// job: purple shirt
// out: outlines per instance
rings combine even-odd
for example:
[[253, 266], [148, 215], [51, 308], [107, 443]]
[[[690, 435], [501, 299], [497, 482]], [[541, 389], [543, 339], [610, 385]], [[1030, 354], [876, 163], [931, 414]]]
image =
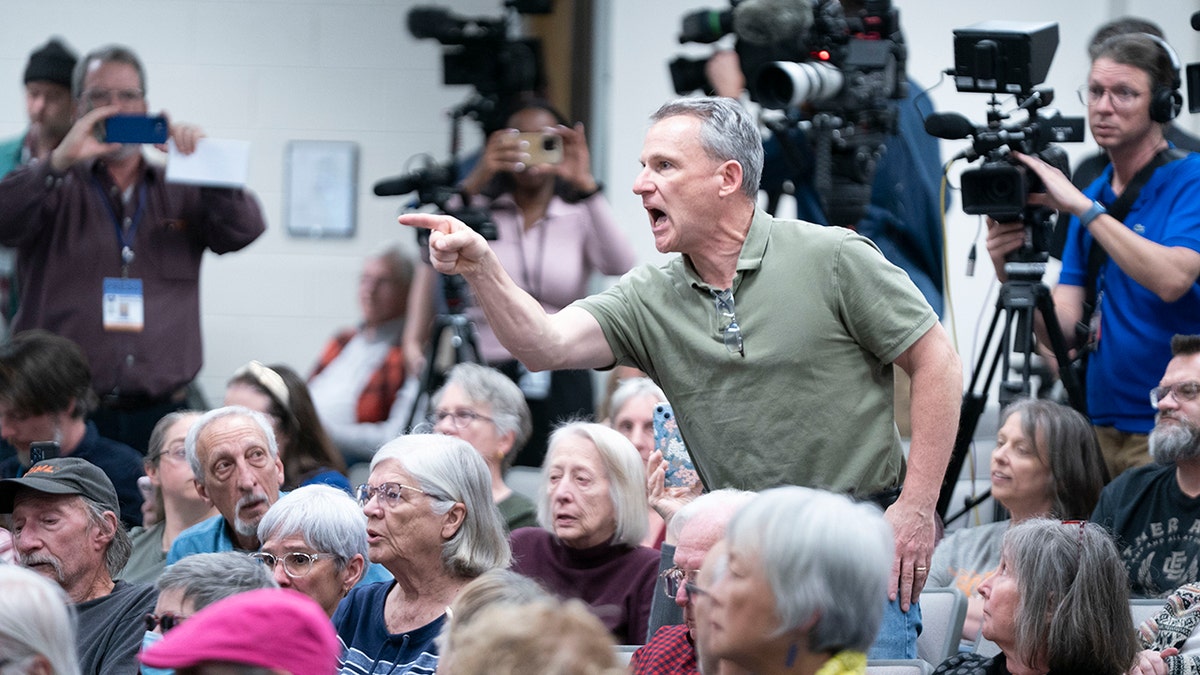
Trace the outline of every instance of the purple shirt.
[[[194, 378], [203, 363], [199, 302], [199, 271], [205, 249], [221, 254], [243, 248], [265, 231], [265, 222], [254, 196], [246, 191], [165, 183], [165, 169], [144, 162], [139, 179], [125, 205], [102, 161], [75, 164], [62, 175], [51, 171], [49, 161], [19, 169], [0, 181], [0, 243], [17, 249], [21, 304], [13, 323], [13, 332], [40, 327], [78, 343], [91, 366], [94, 389], [101, 394], [114, 393], [163, 397], [181, 389]], [[134, 255], [128, 276], [143, 281], [145, 323], [141, 332], [109, 332], [103, 328], [102, 301], [103, 279], [122, 276], [122, 249], [114, 216], [136, 222], [126, 236]]]

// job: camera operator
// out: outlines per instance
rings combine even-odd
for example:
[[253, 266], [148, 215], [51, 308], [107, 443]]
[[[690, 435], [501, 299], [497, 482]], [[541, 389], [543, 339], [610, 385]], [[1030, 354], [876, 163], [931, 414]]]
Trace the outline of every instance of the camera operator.
[[[1192, 155], [1174, 161], [1160, 153], [1170, 147], [1163, 130], [1179, 109], [1178, 70], [1167, 46], [1142, 33], [1112, 36], [1095, 51], [1087, 85], [1080, 90], [1094, 140], [1107, 152], [1112, 164], [1082, 192], [1064, 174], [1039, 159], [1017, 153], [1013, 154], [1045, 183], [1045, 194], [1029, 194], [1028, 202], [1056, 209], [1070, 218], [1060, 277], [1053, 296], [1058, 321], [1075, 350], [1087, 347], [1087, 405], [1112, 477], [1133, 466], [1148, 463], [1147, 434], [1154, 423], [1154, 410], [1146, 396], [1171, 357], [1170, 340], [1173, 333], [1200, 333], [1200, 202], [1193, 197], [1200, 188], [1200, 157]], [[988, 249], [1000, 281], [1006, 281], [1005, 259], [1025, 242], [1027, 235], [1022, 222], [998, 223], [988, 218]], [[1088, 318], [1085, 305], [1093, 278], [1097, 306]], [[1088, 257], [1097, 242], [1107, 254], [1107, 259]], [[1129, 190], [1122, 203], [1137, 193], [1131, 209], [1117, 200]], [[1078, 336], [1070, 329], [1081, 322], [1089, 328]], [[1116, 218], [1105, 210], [1128, 210], [1124, 218]], [[1048, 343], [1044, 326], [1038, 325], [1039, 336]]]
[[[621, 275], [635, 263], [635, 252], [625, 232], [617, 224], [590, 166], [590, 156], [582, 123], [572, 125], [546, 101], [528, 99], [515, 104], [504, 128], [490, 133], [482, 156], [460, 186], [470, 206], [489, 210], [499, 236], [489, 244], [505, 268], [512, 271], [516, 283], [540, 302], [547, 311], [554, 312], [587, 295], [591, 274]], [[519, 382], [532, 413], [533, 434], [516, 459], [517, 465], [540, 466], [550, 428], [564, 419], [594, 414], [594, 396], [590, 370], [574, 370], [529, 374], [498, 341], [482, 310], [471, 302], [466, 313], [477, 327], [482, 359]], [[431, 266], [423, 264], [410, 297], [410, 316], [404, 339], [406, 358], [414, 372], [421, 372], [434, 304], [435, 272]]]

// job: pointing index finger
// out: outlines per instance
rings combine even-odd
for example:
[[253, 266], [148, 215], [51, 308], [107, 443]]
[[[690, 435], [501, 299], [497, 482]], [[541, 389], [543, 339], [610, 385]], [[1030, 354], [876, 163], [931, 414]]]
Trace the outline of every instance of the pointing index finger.
[[409, 213], [398, 216], [398, 222], [403, 225], [427, 229], [448, 234], [452, 231], [454, 219], [448, 216], [442, 215], [423, 213]]

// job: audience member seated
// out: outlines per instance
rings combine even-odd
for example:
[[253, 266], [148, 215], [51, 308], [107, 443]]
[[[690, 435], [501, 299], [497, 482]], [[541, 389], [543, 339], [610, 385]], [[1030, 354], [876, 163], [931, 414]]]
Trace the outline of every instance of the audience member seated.
[[393, 245], [364, 261], [358, 287], [358, 300], [363, 319], [359, 327], [343, 330], [333, 337], [324, 349], [308, 381], [314, 405], [325, 428], [348, 464], [368, 462], [379, 447], [401, 433], [410, 415], [419, 373], [407, 373], [401, 341], [414, 263], [398, 246]]
[[355, 501], [344, 492], [331, 486], [320, 484], [304, 486], [281, 497], [268, 511], [258, 524], [258, 537], [262, 543], [261, 551], [252, 555], [272, 569], [274, 578], [280, 587], [292, 588], [314, 599], [331, 617], [341, 599], [357, 584], [390, 580], [390, 576], [381, 566], [369, 564], [365, 517]]
[[288, 673], [292, 675], [332, 675], [336, 672], [339, 647], [333, 628], [319, 606], [308, 597], [289, 589], [261, 589], [234, 595], [206, 607], [165, 635], [162, 641], [148, 648], [141, 656], [142, 663], [155, 669], [174, 669], [182, 675], [262, 675], [273, 673]]
[[144, 462], [144, 469], [154, 489], [158, 514], [153, 525], [131, 530], [132, 553], [121, 576], [124, 580], [135, 583], [153, 583], [165, 569], [167, 553], [176, 537], [185, 529], [217, 514], [216, 508], [197, 493], [193, 473], [186, 456], [185, 439], [190, 426], [202, 414], [195, 411], [180, 411], [166, 414], [156, 425], [150, 436], [148, 454]]
[[642, 377], [647, 377], [646, 373], [632, 366], [617, 365], [608, 371], [605, 381], [605, 385], [596, 414], [597, 419], [606, 423], [612, 418], [611, 403], [612, 397], [616, 390], [624, 380]]
[[531, 431], [529, 408], [519, 387], [498, 370], [475, 364], [463, 363], [450, 370], [445, 385], [433, 395], [431, 419], [436, 432], [459, 437], [471, 444], [481, 455], [488, 467], [491, 477], [492, 498], [498, 508], [508, 530], [537, 525], [536, 509], [532, 501], [511, 489], [504, 481], [504, 477]]
[[[658, 629], [644, 646], [635, 651], [631, 658], [631, 668], [635, 674], [680, 673], [698, 673], [695, 651], [695, 611], [693, 601], [687, 590], [688, 584], [694, 584], [702, 563], [711, 548], [724, 537], [727, 524], [740, 507], [755, 497], [754, 493], [730, 489], [722, 489], [701, 496], [685, 506], [674, 517], [672, 527], [680, 525], [677, 545], [674, 549], [673, 566], [662, 573], [664, 594], [682, 610], [683, 625], [665, 625]], [[661, 599], [655, 596], [655, 604]]]
[[1071, 408], [1051, 401], [1025, 399], [1013, 403], [1004, 410], [995, 448], [992, 453], [990, 477], [992, 496], [1011, 513], [1011, 519], [966, 528], [953, 533], [940, 542], [931, 559], [928, 587], [955, 586], [968, 597], [968, 611], [963, 629], [963, 642], [977, 641], [983, 601], [977, 590], [982, 579], [995, 570], [1000, 560], [1001, 540], [1010, 526], [1032, 517], [1047, 516], [1063, 519], [1086, 519], [1094, 508], [1108, 475], [1090, 420]]
[[1157, 410], [1154, 427], [1149, 435], [1149, 449], [1155, 464], [1128, 470], [1105, 487], [1091, 519], [1111, 530], [1125, 563], [1134, 596], [1161, 597], [1188, 583], [1200, 581], [1200, 538], [1194, 534], [1200, 530], [1200, 369], [1200, 335], [1175, 335], [1171, 343], [1173, 356], [1156, 388], [1150, 392], [1150, 400]]
[[68, 605], [70, 601], [61, 587], [32, 571], [15, 565], [0, 564], [0, 651], [5, 675], [81, 675], [77, 659], [75, 618]]
[[344, 651], [338, 662], [343, 675], [430, 673], [437, 668], [438, 650], [435, 641], [446, 619], [446, 608], [469, 582], [490, 569], [507, 567], [512, 559], [498, 511], [492, 502], [489, 472], [479, 453], [466, 442], [453, 437], [420, 434], [401, 437], [384, 445], [372, 458], [369, 482], [358, 488], [357, 495], [366, 517], [370, 561], [383, 565], [394, 577], [394, 582], [355, 587], [340, 604], [332, 619]]
[[129, 446], [101, 437], [94, 423], [86, 420], [97, 399], [92, 389], [91, 371], [84, 354], [74, 342], [41, 330], [30, 330], [18, 334], [0, 347], [0, 434], [11, 455], [0, 464], [0, 477], [9, 478], [22, 476], [30, 466], [30, 444], [37, 442], [58, 442], [60, 456], [84, 459], [101, 468], [116, 488], [120, 506], [117, 512], [126, 529], [140, 525], [142, 498], [136, 481], [142, 474], [142, 456]]
[[218, 514], [183, 531], [172, 544], [167, 557], [168, 566], [191, 554], [237, 550], [254, 553], [260, 546], [257, 530], [260, 521], [272, 504], [278, 500], [284, 473], [271, 426], [265, 415], [240, 406], [230, 406], [207, 412], [192, 424], [185, 439], [186, 454], [194, 475], [197, 492], [216, 507]]
[[[657, 405], [667, 400], [662, 390], [647, 377], [625, 379], [611, 395], [607, 408], [612, 411], [610, 417], [603, 419], [604, 423], [615, 429], [629, 440], [638, 451], [644, 464], [648, 463], [655, 447], [654, 412]], [[641, 544], [655, 548], [660, 548], [665, 538], [666, 531], [665, 520], [652, 508], [648, 508], [648, 533]]]
[[591, 613], [583, 602], [574, 599], [563, 602], [552, 598], [521, 604], [503, 604], [483, 609], [469, 631], [465, 632], [456, 642], [454, 650], [449, 653], [447, 675], [621, 675], [625, 672], [617, 663], [613, 640], [603, 624]]
[[237, 371], [227, 385], [224, 404], [243, 406], [266, 415], [271, 421], [280, 457], [284, 467], [284, 490], [290, 490], [307, 484], [324, 483], [342, 489], [349, 494], [352, 490], [346, 474], [346, 464], [323, 427], [313, 406], [306, 383], [295, 371], [281, 364], [266, 366], [256, 361], [251, 361]]
[[[502, 113], [507, 127], [490, 133], [482, 156], [460, 185], [471, 206], [488, 210], [499, 236], [488, 244], [516, 284], [550, 313], [586, 296], [593, 274], [620, 275], [630, 270], [637, 257], [624, 229], [618, 225], [591, 169], [588, 145], [582, 124], [572, 125], [546, 101], [524, 99]], [[533, 429], [530, 439], [520, 451], [516, 464], [540, 467], [551, 429], [565, 420], [592, 417], [596, 399], [590, 369], [529, 372], [498, 340], [482, 308], [471, 302], [465, 312], [477, 328], [481, 360], [519, 381], [531, 410]], [[404, 333], [405, 350], [410, 363], [423, 361], [434, 309], [438, 275], [430, 265], [420, 265], [410, 299], [410, 328]], [[561, 139], [562, 159], [557, 163], [530, 162], [530, 148], [517, 132], [553, 134]]]
[[508, 569], [496, 568], [483, 573], [465, 586], [448, 608], [446, 621], [438, 638], [438, 644], [441, 656], [438, 666], [438, 673], [449, 673], [446, 655], [454, 650], [457, 641], [470, 632], [471, 624], [482, 610], [499, 605], [520, 605], [552, 597], [535, 581]]
[[1082, 521], [1062, 521], [1034, 517], [1012, 527], [1004, 535], [1000, 567], [979, 585], [984, 601], [981, 635], [999, 645], [1001, 653], [991, 658], [972, 653], [955, 655], [938, 666], [936, 673], [995, 675], [1030, 673], [1084, 673], [1098, 675], [1118, 675], [1130, 669], [1137, 652], [1128, 609], [1129, 591], [1118, 550], [1101, 527]]
[[597, 423], [571, 423], [553, 432], [543, 466], [539, 491], [538, 520], [542, 528], [522, 528], [511, 533], [515, 571], [535, 579], [561, 598], [577, 598], [586, 602], [621, 644], [642, 644], [645, 639], [660, 553], [640, 545], [646, 529], [645, 470], [635, 448], [620, 433]]
[[116, 517], [119, 508], [116, 490], [104, 472], [90, 462], [72, 456], [35, 463], [23, 477], [0, 480], [0, 514], [9, 514], [20, 564], [58, 583], [70, 599], [78, 619], [77, 648], [81, 673], [134, 673], [137, 667], [136, 656], [142, 640], [141, 617], [154, 607], [156, 593], [151, 586], [117, 580], [130, 552], [129, 536]]
[[1194, 635], [1195, 628], [1200, 622], [1200, 584], [1185, 584], [1167, 597], [1164, 606], [1157, 614], [1142, 622], [1137, 628], [1136, 636], [1142, 649], [1134, 666], [1130, 671], [1130, 675], [1193, 675], [1200, 672], [1200, 635]]
[[158, 596], [153, 613], [144, 617], [143, 651], [161, 640], [165, 634], [207, 606], [228, 597], [253, 590], [278, 587], [268, 569], [253, 559], [239, 552], [227, 551], [193, 555], [166, 568], [156, 582]]
[[882, 620], [894, 550], [891, 530], [878, 507], [868, 503], [855, 503], [845, 496], [813, 489], [791, 486], [767, 490], [739, 510], [727, 527], [728, 552], [709, 587], [692, 586], [685, 591], [705, 600], [697, 604], [698, 624], [705, 624], [697, 650], [706, 658], [724, 659], [760, 675], [780, 673], [862, 673], [866, 664], [866, 651], [874, 642]]

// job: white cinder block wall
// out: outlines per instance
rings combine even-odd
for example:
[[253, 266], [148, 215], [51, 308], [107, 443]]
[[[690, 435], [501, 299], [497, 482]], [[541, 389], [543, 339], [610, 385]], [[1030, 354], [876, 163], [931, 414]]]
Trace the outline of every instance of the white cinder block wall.
[[[416, 41], [406, 30], [405, 17], [415, 2], [395, 0], [329, 0], [324, 2], [164, 0], [24, 0], [8, 3], [0, 27], [0, 137], [18, 133], [25, 127], [21, 75], [28, 52], [51, 35], [61, 35], [80, 53], [110, 41], [134, 46], [146, 63], [150, 104], [180, 120], [201, 124], [211, 136], [252, 140], [251, 185], [262, 201], [270, 230], [246, 251], [207, 259], [202, 280], [206, 359], [200, 382], [211, 400], [218, 400], [226, 377], [245, 360], [282, 361], [306, 372], [329, 333], [356, 320], [355, 286], [361, 256], [392, 238], [413, 241], [393, 220], [403, 199], [374, 197], [370, 190], [375, 180], [405, 172], [408, 159], [421, 151], [445, 158], [450, 128], [443, 112], [467, 98], [469, 88], [441, 86], [441, 49], [432, 41]], [[704, 54], [707, 47], [677, 45], [680, 17], [692, 10], [723, 5], [721, 0], [597, 0], [596, 119], [590, 132], [597, 172], [606, 181], [613, 206], [645, 260], [657, 260], [639, 201], [630, 192], [647, 115], [672, 94], [665, 62], [678, 53]], [[1198, 60], [1200, 41], [1187, 24], [1198, 3], [1174, 0], [1013, 0], [1000, 4], [978, 0], [905, 0], [898, 3], [910, 50], [909, 73], [926, 86], [937, 84], [940, 71], [953, 65], [951, 30], [987, 19], [1060, 22], [1061, 43], [1048, 79], [1065, 114], [1084, 114], [1073, 90], [1086, 79], [1085, 43], [1097, 24], [1125, 13], [1141, 14], [1160, 23], [1185, 62]], [[289, 140], [352, 140], [360, 145], [357, 233], [349, 241], [288, 238], [283, 221], [284, 148]], [[959, 345], [968, 366], [976, 360], [972, 346], [978, 317], [991, 312], [990, 268], [983, 253], [974, 279], [963, 276], [967, 251], [977, 231], [976, 219], [960, 214], [956, 200], [950, 212], [948, 254]], [[945, 82], [931, 94], [938, 109], [960, 111], [982, 123], [987, 96], [958, 94]], [[466, 16], [499, 16], [500, 0], [458, 0], [440, 3]], [[466, 124], [464, 149], [478, 145], [477, 128]], [[949, 156], [960, 148], [946, 142], [942, 155]], [[1196, 121], [1186, 115], [1182, 123], [1195, 131]]]

